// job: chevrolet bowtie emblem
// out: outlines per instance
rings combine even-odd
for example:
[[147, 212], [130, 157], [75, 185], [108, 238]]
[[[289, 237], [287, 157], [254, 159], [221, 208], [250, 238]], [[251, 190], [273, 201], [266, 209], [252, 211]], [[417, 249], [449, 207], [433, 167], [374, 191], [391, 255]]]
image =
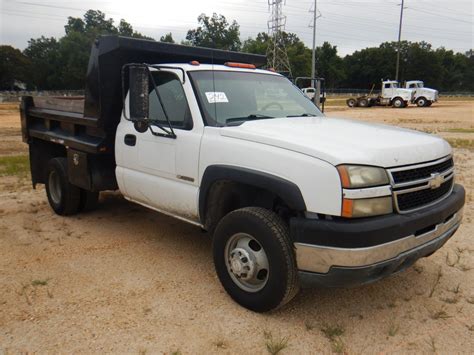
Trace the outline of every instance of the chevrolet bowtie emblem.
[[431, 178], [429, 181], [429, 185], [431, 189], [435, 189], [439, 188], [444, 181], [444, 177], [438, 173], [433, 173], [431, 174]]

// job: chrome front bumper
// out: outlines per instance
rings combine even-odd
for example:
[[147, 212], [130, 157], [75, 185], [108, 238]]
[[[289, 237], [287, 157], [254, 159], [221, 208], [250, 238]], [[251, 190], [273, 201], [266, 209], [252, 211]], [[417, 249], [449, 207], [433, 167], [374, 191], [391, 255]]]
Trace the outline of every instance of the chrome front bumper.
[[419, 235], [409, 235], [403, 238], [390, 242], [369, 247], [355, 248], [345, 248], [322, 246], [297, 242], [295, 243], [297, 266], [300, 271], [324, 274], [328, 273], [332, 267], [343, 268], [360, 268], [388, 261], [412, 250], [423, 248], [424, 246], [429, 247], [436, 242], [442, 239], [448, 239], [454, 233], [461, 223], [463, 211], [461, 208], [447, 220], [434, 226], [433, 228]]

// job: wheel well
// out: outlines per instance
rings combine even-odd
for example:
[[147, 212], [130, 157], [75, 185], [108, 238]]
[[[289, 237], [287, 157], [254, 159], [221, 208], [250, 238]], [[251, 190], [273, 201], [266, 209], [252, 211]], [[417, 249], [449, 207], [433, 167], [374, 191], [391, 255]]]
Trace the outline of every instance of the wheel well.
[[292, 215], [296, 215], [297, 211], [292, 211], [284, 201], [275, 193], [264, 188], [258, 187], [243, 183], [227, 180], [218, 180], [213, 183], [209, 189], [208, 195], [206, 201], [204, 221], [204, 228], [212, 233], [220, 220], [226, 215], [232, 211], [246, 207], [261, 207], [275, 212], [281, 216], [284, 220], [288, 220]]

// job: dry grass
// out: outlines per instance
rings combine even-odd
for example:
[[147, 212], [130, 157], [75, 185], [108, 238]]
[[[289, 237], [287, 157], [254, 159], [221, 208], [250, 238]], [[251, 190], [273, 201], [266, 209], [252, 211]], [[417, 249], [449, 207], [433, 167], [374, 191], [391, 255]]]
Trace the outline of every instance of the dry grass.
[[450, 145], [454, 148], [474, 149], [474, 140], [469, 139], [457, 138], [446, 138], [446, 139]]

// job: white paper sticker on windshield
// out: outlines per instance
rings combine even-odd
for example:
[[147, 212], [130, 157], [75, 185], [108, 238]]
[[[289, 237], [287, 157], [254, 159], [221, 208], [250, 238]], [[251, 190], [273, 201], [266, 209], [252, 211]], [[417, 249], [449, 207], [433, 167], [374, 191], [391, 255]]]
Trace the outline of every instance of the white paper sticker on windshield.
[[229, 102], [225, 92], [205, 92], [206, 96], [209, 103], [227, 103]]

